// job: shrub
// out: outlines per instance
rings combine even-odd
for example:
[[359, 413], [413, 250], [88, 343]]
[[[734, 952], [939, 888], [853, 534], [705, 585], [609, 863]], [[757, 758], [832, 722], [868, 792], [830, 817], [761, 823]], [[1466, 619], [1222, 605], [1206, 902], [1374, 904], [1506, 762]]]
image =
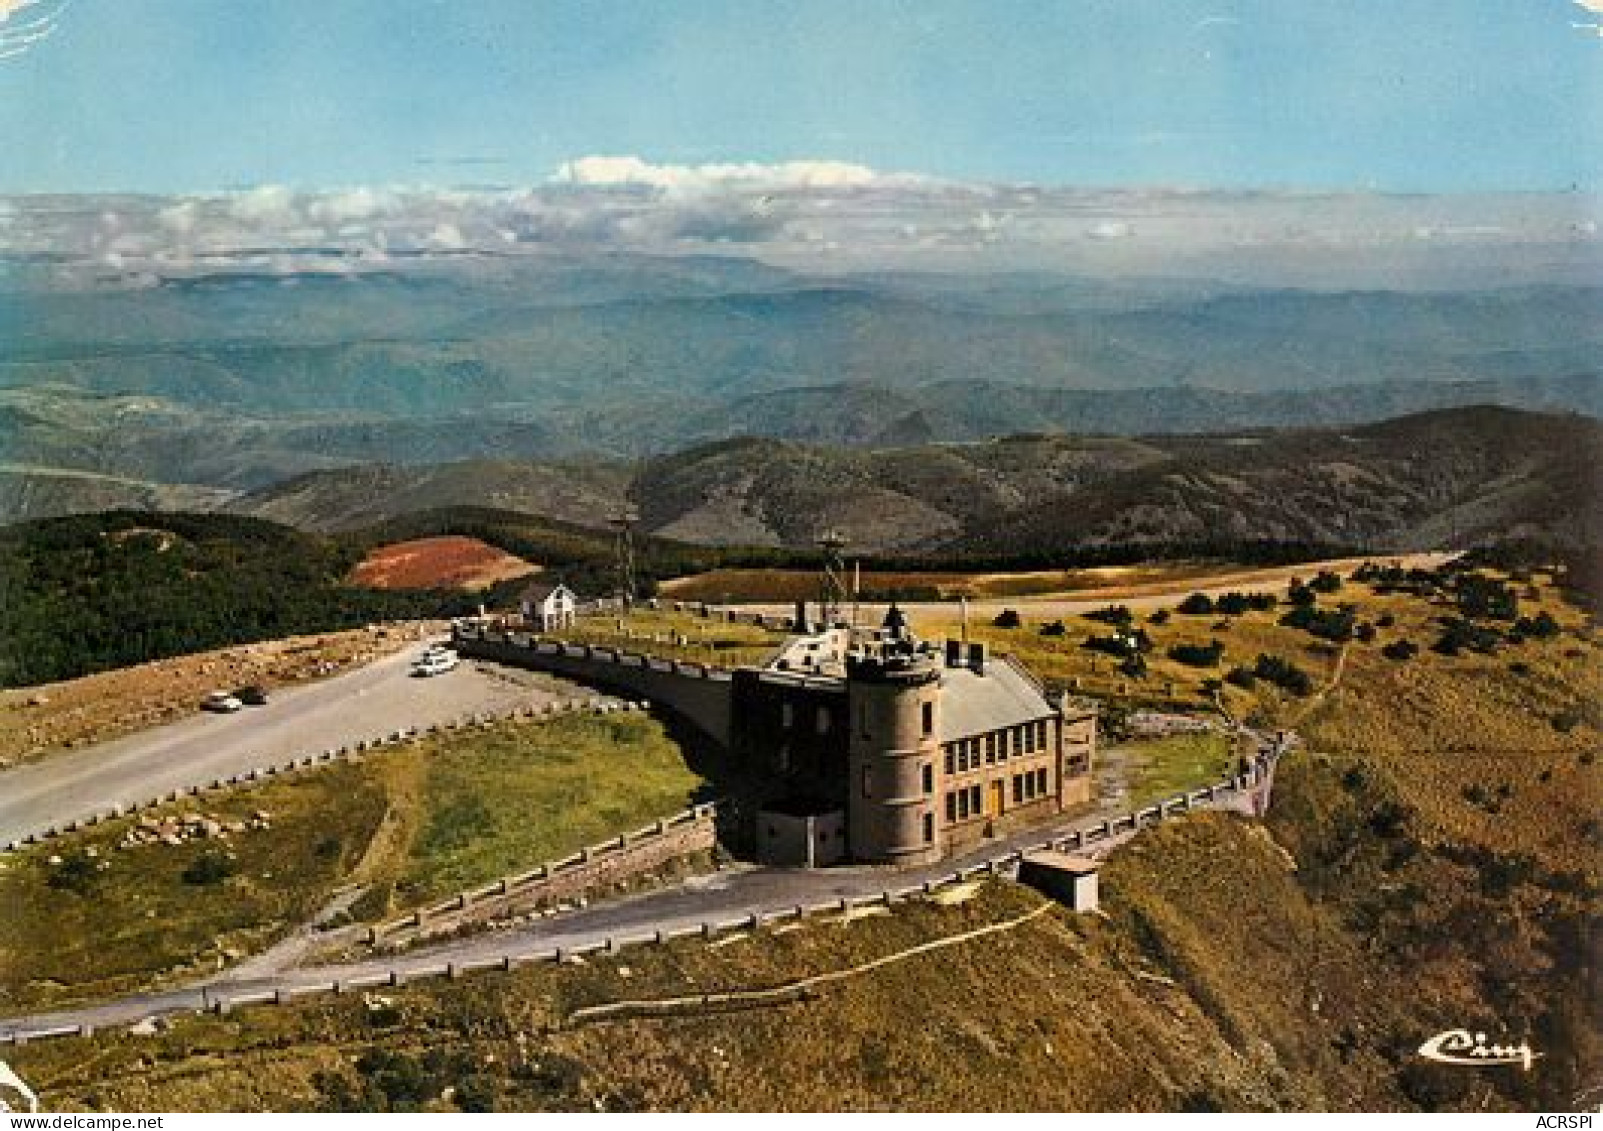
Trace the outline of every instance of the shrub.
[[70, 891], [82, 896], [91, 894], [99, 875], [98, 862], [81, 851], [65, 856], [60, 864], [51, 869], [46, 881], [48, 887], [58, 890]]
[[1206, 645], [1186, 644], [1178, 644], [1170, 648], [1167, 653], [1170, 658], [1180, 663], [1195, 667], [1216, 667], [1224, 655], [1224, 644], [1216, 638]]
[[1270, 654], [1259, 654], [1252, 671], [1258, 678], [1263, 679], [1292, 694], [1302, 696], [1309, 694], [1313, 686], [1311, 677], [1303, 670], [1284, 658]]
[[1433, 650], [1443, 655], [1456, 656], [1466, 649], [1483, 654], [1492, 654], [1502, 642], [1502, 635], [1495, 629], [1480, 625], [1461, 617], [1449, 617], [1444, 620], [1442, 633], [1432, 646]]
[[1376, 620], [1377, 627], [1384, 628], [1389, 628], [1395, 626], [1395, 618], [1394, 614], [1388, 612], [1380, 615]]
[[1214, 602], [1214, 607], [1217, 612], [1229, 615], [1239, 615], [1248, 611], [1268, 611], [1278, 605], [1278, 600], [1273, 594], [1260, 592], [1244, 593], [1232, 591], [1221, 596]]
[[1067, 629], [1065, 623], [1060, 619], [1042, 626], [1039, 633], [1043, 636], [1054, 637], [1060, 637], [1066, 635]]
[[1299, 579], [1293, 577], [1288, 584], [1288, 599], [1293, 605], [1302, 606], [1311, 606], [1317, 603], [1317, 595], [1313, 589]]
[[234, 875], [237, 870], [237, 863], [232, 856], [217, 850], [207, 850], [195, 858], [183, 871], [182, 878], [185, 882], [194, 885], [208, 885], [218, 883]]
[[1125, 657], [1118, 666], [1119, 672], [1128, 677], [1136, 679], [1143, 679], [1148, 675], [1147, 663], [1144, 655], [1137, 650]]
[[1128, 607], [1121, 605], [1110, 605], [1103, 609], [1094, 611], [1084, 614], [1087, 619], [1116, 626], [1125, 626], [1134, 622], [1134, 615]]
[[1407, 639], [1399, 639], [1386, 644], [1381, 650], [1383, 655], [1389, 659], [1401, 662], [1407, 661], [1417, 654], [1418, 650], [1417, 646]]
[[1317, 637], [1337, 642], [1347, 641], [1353, 637], [1356, 626], [1356, 613], [1353, 606], [1346, 605], [1334, 610], [1321, 610], [1311, 605], [1299, 605], [1280, 618], [1280, 624], [1301, 629]]
[[1320, 570], [1308, 584], [1308, 587], [1316, 593], [1331, 594], [1338, 592], [1342, 587], [1342, 580], [1339, 574], [1326, 570]]
[[1192, 592], [1177, 607], [1178, 612], [1189, 615], [1204, 615], [1212, 613], [1215, 607], [1214, 602], [1208, 595], [1200, 592]]
[[1562, 630], [1556, 619], [1544, 610], [1533, 617], [1521, 617], [1516, 620], [1513, 631], [1524, 637], [1542, 639], [1557, 636]]
[[1225, 675], [1225, 682], [1241, 688], [1250, 690], [1256, 686], [1257, 678], [1252, 670], [1243, 666], [1235, 666]]
[[1368, 622], [1361, 622], [1354, 627], [1353, 632], [1354, 638], [1365, 643], [1372, 642], [1376, 636], [1376, 626]]
[[1006, 629], [1016, 629], [1021, 627], [1022, 619], [1016, 610], [1007, 607], [995, 617], [993, 623], [995, 627]]
[[1169, 610], [1165, 609], [1159, 609], [1148, 616], [1148, 623], [1161, 626], [1168, 623], [1171, 617]]

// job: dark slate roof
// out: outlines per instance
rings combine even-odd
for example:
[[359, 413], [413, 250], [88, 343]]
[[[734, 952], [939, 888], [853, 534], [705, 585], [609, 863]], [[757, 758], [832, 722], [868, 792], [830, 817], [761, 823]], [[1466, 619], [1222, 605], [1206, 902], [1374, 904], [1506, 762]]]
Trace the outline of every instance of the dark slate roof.
[[561, 582], [535, 581], [528, 584], [521, 593], [521, 600], [532, 602], [541, 602], [560, 589], [568, 589]]
[[984, 675], [978, 675], [966, 667], [946, 668], [942, 674], [942, 692], [938, 739], [946, 743], [1053, 715], [1055, 709], [1033, 681], [1009, 658], [993, 656], [986, 662]]

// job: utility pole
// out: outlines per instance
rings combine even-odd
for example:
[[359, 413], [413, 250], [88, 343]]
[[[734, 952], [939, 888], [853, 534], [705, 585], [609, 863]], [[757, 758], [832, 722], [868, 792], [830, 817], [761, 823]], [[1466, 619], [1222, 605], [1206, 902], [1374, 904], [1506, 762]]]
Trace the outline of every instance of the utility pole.
[[635, 560], [633, 537], [633, 528], [639, 517], [638, 512], [633, 507], [626, 507], [614, 514], [610, 521], [615, 533], [614, 542], [616, 581], [619, 596], [626, 609], [633, 606], [636, 596]]

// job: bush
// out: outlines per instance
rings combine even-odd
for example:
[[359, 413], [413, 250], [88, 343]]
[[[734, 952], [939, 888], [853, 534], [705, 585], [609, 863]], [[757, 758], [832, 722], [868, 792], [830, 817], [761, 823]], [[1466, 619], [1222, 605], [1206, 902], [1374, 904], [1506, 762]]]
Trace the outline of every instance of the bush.
[[1545, 610], [1532, 617], [1521, 617], [1516, 620], [1513, 631], [1524, 637], [1542, 639], [1550, 638], [1559, 635], [1561, 628], [1557, 621]]
[[98, 861], [81, 852], [66, 855], [60, 864], [52, 869], [46, 880], [47, 886], [57, 890], [70, 891], [82, 896], [91, 895], [99, 876]]
[[1466, 649], [1482, 654], [1493, 654], [1503, 641], [1502, 635], [1495, 629], [1479, 625], [1459, 617], [1445, 618], [1442, 634], [1432, 646], [1433, 650], [1443, 655], [1456, 656]]
[[1353, 606], [1346, 605], [1334, 610], [1321, 610], [1311, 605], [1299, 605], [1280, 618], [1280, 624], [1301, 629], [1317, 637], [1341, 643], [1352, 638], [1356, 627], [1356, 613]]
[[1192, 592], [1177, 607], [1178, 612], [1189, 615], [1202, 615], [1211, 614], [1214, 610], [1214, 601], [1206, 594], [1199, 592]]
[[1259, 654], [1252, 672], [1259, 678], [1267, 681], [1294, 695], [1305, 696], [1313, 690], [1312, 678], [1303, 670], [1284, 658], [1270, 654]]
[[1111, 605], [1103, 609], [1094, 611], [1084, 614], [1087, 619], [1116, 626], [1126, 626], [1134, 622], [1134, 615], [1128, 607], [1120, 605]]
[[1059, 620], [1043, 625], [1040, 630], [1040, 636], [1057, 637], [1065, 636], [1067, 632], [1066, 624], [1061, 620]]
[[995, 617], [993, 623], [995, 627], [1006, 629], [1016, 629], [1022, 626], [1022, 619], [1016, 610], [1007, 607]]
[[1387, 643], [1381, 650], [1383, 655], [1388, 659], [1400, 662], [1408, 661], [1417, 654], [1418, 650], [1417, 646], [1407, 639], [1400, 639]]
[[1317, 573], [1307, 586], [1316, 593], [1332, 594], [1341, 590], [1343, 584], [1340, 575], [1332, 571], [1322, 570]]
[[217, 850], [207, 850], [195, 858], [185, 869], [182, 874], [182, 879], [187, 883], [198, 886], [218, 883], [235, 874], [237, 870], [237, 863], [232, 856]]
[[1118, 666], [1118, 671], [1125, 676], [1136, 679], [1145, 679], [1148, 673], [1146, 658], [1140, 651], [1129, 654]]
[[1160, 626], [1168, 623], [1171, 618], [1170, 610], [1164, 609], [1158, 609], [1148, 616], [1148, 623], [1155, 625]]
[[1376, 636], [1376, 626], [1368, 622], [1361, 622], [1354, 627], [1353, 632], [1353, 637], [1358, 640], [1365, 643], [1372, 642]]
[[1178, 644], [1167, 650], [1169, 658], [1189, 666], [1205, 668], [1216, 667], [1224, 656], [1225, 646], [1219, 639], [1212, 639], [1208, 645]]
[[1293, 577], [1288, 584], [1288, 600], [1295, 606], [1313, 606], [1317, 601], [1317, 595], [1313, 589], [1299, 579]]
[[1257, 678], [1252, 670], [1243, 666], [1235, 666], [1225, 675], [1225, 682], [1244, 689], [1250, 690], [1256, 686]]

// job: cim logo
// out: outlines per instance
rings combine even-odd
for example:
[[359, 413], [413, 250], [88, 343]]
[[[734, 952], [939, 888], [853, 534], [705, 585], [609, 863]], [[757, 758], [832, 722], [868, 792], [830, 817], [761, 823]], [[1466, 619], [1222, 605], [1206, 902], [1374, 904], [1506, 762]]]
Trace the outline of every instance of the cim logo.
[[1418, 1055], [1440, 1063], [1460, 1066], [1477, 1067], [1496, 1065], [1519, 1065], [1526, 1071], [1530, 1070], [1534, 1060], [1540, 1057], [1525, 1041], [1515, 1045], [1488, 1044], [1486, 1033], [1455, 1029], [1440, 1033], [1426, 1040], [1418, 1049]]

